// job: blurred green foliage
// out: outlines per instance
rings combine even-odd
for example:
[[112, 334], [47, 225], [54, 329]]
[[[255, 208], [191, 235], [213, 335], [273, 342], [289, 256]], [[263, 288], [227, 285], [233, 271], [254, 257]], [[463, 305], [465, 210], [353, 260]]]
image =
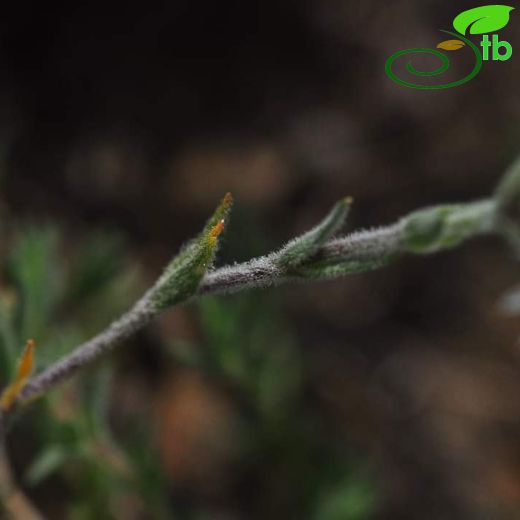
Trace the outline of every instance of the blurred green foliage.
[[[305, 362], [272, 291], [264, 291], [219, 298], [203, 298], [196, 304], [202, 340], [163, 342], [165, 364], [188, 365], [227, 387], [240, 421], [240, 439], [233, 467], [237, 489], [249, 486], [255, 511], [246, 500], [238, 506], [239, 512], [255, 518], [315, 518], [321, 520], [356, 520], [369, 518], [377, 502], [374, 484], [362, 469], [362, 458], [353, 455], [342, 439], [323, 438], [319, 414], [305, 403]], [[111, 425], [110, 405], [116, 376], [113, 360], [107, 360], [47, 396], [16, 424], [10, 438], [15, 460], [23, 460], [22, 483], [44, 511], [48, 505], [39, 493], [60, 497], [51, 514], [74, 520], [134, 518], [214, 518], [214, 511], [202, 501], [188, 506], [178, 503], [161, 468], [151, 440], [151, 417], [137, 417], [115, 437]], [[22, 346], [29, 337], [37, 340], [37, 367], [44, 368], [110, 323], [137, 297], [140, 288], [138, 272], [127, 257], [121, 240], [105, 234], [95, 234], [71, 248], [61, 232], [46, 226], [21, 228], [9, 239], [9, 254], [3, 266], [0, 290], [0, 374], [2, 387], [10, 379]]]
[[[2, 268], [2, 283], [0, 291], [0, 374], [2, 386], [10, 379], [22, 346], [29, 337], [37, 341], [36, 359], [38, 369], [46, 367], [105, 326], [128, 306], [138, 293], [138, 274], [124, 253], [121, 240], [105, 234], [92, 235], [73, 248], [64, 246], [67, 242], [55, 228], [30, 226], [15, 231], [9, 242], [9, 254]], [[32, 459], [23, 472], [22, 481], [30, 490], [60, 488], [60, 514], [72, 519], [118, 518], [124, 502], [134, 495], [138, 496], [143, 511], [148, 510], [150, 515], [160, 517], [164, 506], [147, 499], [139, 480], [139, 475], [146, 470], [139, 461], [120, 448], [113, 438], [109, 424], [109, 407], [113, 374], [113, 363], [104, 362], [48, 396], [16, 424], [10, 438], [14, 451], [30, 448]]]
[[236, 405], [240, 409], [242, 442], [238, 471], [247, 479], [248, 474], [262, 475], [261, 486], [253, 492], [256, 510], [247, 512], [255, 518], [313, 518], [321, 520], [354, 520], [369, 519], [376, 509], [377, 499], [374, 482], [363, 470], [363, 458], [353, 454], [341, 438], [328, 439], [322, 435], [319, 412], [309, 409], [306, 399], [305, 363], [294, 336], [283, 319], [283, 313], [273, 291], [256, 291], [227, 297], [201, 299], [198, 303], [200, 322], [205, 339], [202, 345], [191, 345], [185, 342], [173, 342], [171, 347], [176, 359], [200, 370], [231, 387]]

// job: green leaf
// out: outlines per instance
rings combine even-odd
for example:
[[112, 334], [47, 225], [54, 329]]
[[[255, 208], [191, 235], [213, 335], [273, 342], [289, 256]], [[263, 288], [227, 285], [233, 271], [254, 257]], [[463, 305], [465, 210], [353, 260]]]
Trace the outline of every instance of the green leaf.
[[58, 470], [61, 465], [69, 458], [70, 454], [67, 450], [59, 446], [52, 446], [45, 449], [33, 462], [29, 468], [25, 476], [26, 482], [30, 485], [36, 485], [48, 477], [53, 473]]
[[360, 520], [368, 518], [373, 514], [377, 504], [377, 500], [376, 493], [371, 482], [367, 479], [363, 480], [357, 480], [345, 479], [327, 492], [322, 498], [319, 504], [316, 512], [313, 518], [317, 520]]
[[1, 292], [0, 294], [0, 374], [3, 379], [2, 384], [7, 380], [11, 379], [14, 369], [16, 361], [16, 350], [18, 347], [17, 341], [12, 319], [12, 307]]
[[125, 269], [125, 258], [122, 241], [119, 237], [105, 233], [96, 233], [87, 238], [79, 247], [76, 254], [65, 298], [73, 305], [91, 300], [103, 293], [108, 284]]
[[306, 233], [292, 240], [278, 253], [277, 264], [284, 269], [294, 268], [300, 265], [317, 251], [321, 245], [339, 230], [344, 223], [348, 214], [352, 200], [349, 196], [338, 202], [324, 219], [316, 226]]
[[512, 164], [508, 167], [495, 191], [494, 197], [500, 210], [504, 211], [508, 209], [512, 210], [513, 215], [518, 215], [520, 206], [520, 156], [518, 156]]
[[510, 12], [515, 8], [507, 5], [486, 5], [468, 10], [461, 13], [454, 19], [453, 24], [454, 28], [461, 34], [465, 34], [469, 28], [469, 34], [481, 34], [494, 32], [506, 26], [509, 22]]
[[495, 206], [493, 202], [487, 201], [482, 201], [469, 204], [454, 204], [421, 209], [410, 214], [402, 219], [403, 233], [401, 247], [406, 251], [420, 254], [425, 253], [430, 253], [453, 247], [475, 234], [489, 231], [493, 227]]
[[302, 367], [297, 350], [291, 342], [289, 337], [282, 334], [271, 342], [272, 348], [267, 349], [265, 344], [261, 345], [266, 351], [257, 362], [256, 386], [257, 398], [257, 406], [262, 415], [282, 416], [288, 412], [292, 404], [296, 402], [301, 386]]
[[224, 300], [213, 297], [201, 299], [198, 303], [202, 327], [208, 347], [202, 350], [202, 355], [206, 357], [206, 367], [214, 371], [228, 380], [255, 404], [256, 408], [263, 416], [287, 413], [294, 404], [301, 389], [302, 368], [300, 356], [290, 332], [286, 327], [272, 295], [244, 293], [231, 300]]
[[108, 419], [108, 410], [109, 406], [113, 372], [113, 368], [110, 364], [105, 364], [96, 371], [88, 374], [82, 378], [81, 385], [82, 408], [86, 416], [93, 435], [96, 436], [106, 435], [109, 430]]
[[507, 239], [518, 257], [520, 257], [520, 221], [519, 217], [520, 213], [520, 157], [517, 157], [513, 163], [509, 166], [504, 175], [495, 192], [494, 199], [496, 203], [497, 214], [496, 217], [500, 230]]
[[214, 260], [218, 244], [218, 238], [224, 228], [225, 218], [230, 210], [232, 202], [231, 194], [227, 193], [207, 223], [201, 234], [177, 255], [170, 263], [152, 290], [151, 301], [157, 311], [161, 311], [176, 304], [186, 300], [194, 294], [206, 272], [211, 266]]
[[58, 233], [51, 227], [30, 227], [22, 230], [10, 255], [10, 272], [16, 287], [20, 292], [21, 299], [18, 311], [19, 328], [20, 334], [19, 341], [24, 341], [31, 337], [41, 339], [44, 335], [63, 292], [63, 268], [58, 249]]

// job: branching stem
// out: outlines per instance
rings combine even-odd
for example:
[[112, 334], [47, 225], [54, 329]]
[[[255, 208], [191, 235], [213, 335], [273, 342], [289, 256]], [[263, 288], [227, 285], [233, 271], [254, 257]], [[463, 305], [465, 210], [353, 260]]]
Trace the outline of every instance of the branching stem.
[[[259, 288], [295, 281], [334, 278], [343, 275], [377, 269], [402, 254], [410, 253], [425, 254], [452, 247], [469, 238], [483, 233], [501, 231], [497, 228], [496, 205], [494, 198], [472, 203], [432, 207], [417, 211], [388, 226], [355, 233], [328, 241], [313, 249], [311, 255], [290, 262], [283, 262], [287, 251], [297, 239], [278, 251], [244, 263], [223, 267], [206, 273], [195, 288], [195, 292], [185, 297], [184, 301], [200, 296], [237, 292], [248, 289]], [[171, 280], [167, 270], [157, 282], [132, 308], [98, 335], [77, 347], [69, 354], [32, 378], [21, 391], [10, 409], [0, 411], [0, 439], [4, 436], [11, 417], [16, 410], [44, 394], [103, 356], [124, 340], [146, 325], [164, 309], [157, 304], [157, 296]], [[190, 250], [186, 250], [179, 256], [180, 262], [191, 265]], [[312, 231], [303, 236], [307, 242], [313, 239]]]

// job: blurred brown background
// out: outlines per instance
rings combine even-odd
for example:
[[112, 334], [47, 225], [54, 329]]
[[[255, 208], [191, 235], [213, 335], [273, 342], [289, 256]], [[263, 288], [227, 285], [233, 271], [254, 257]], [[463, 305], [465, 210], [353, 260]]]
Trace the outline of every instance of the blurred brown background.
[[[3, 204], [19, 218], [59, 221], [73, 242], [92, 227], [119, 232], [151, 281], [175, 250], [196, 232], [222, 193], [232, 191], [237, 204], [219, 261], [223, 264], [266, 252], [314, 223], [340, 195], [356, 198], [348, 229], [385, 224], [418, 207], [439, 202], [464, 201], [487, 196], [519, 150], [520, 14], [513, 10], [510, 25], [498, 34], [513, 44], [513, 59], [504, 63], [486, 62], [480, 74], [465, 86], [439, 91], [403, 89], [385, 77], [384, 62], [392, 52], [411, 47], [434, 47], [457, 13], [475, 6], [474, 2], [341, 0], [190, 2], [178, 1], [122, 5], [27, 2], [5, 6], [0, 20], [0, 126]], [[304, 369], [304, 406], [316, 412], [321, 436], [349, 446], [364, 459], [380, 490], [376, 518], [436, 519], [517, 518], [520, 513], [520, 367], [517, 319], [502, 315], [498, 300], [518, 282], [518, 266], [503, 242], [490, 237], [432, 257], [410, 257], [380, 271], [319, 284], [284, 287], [269, 292], [297, 342]], [[151, 391], [159, 422], [158, 442], [175, 499], [211, 504], [216, 510], [241, 511], [245, 518], [254, 517], [255, 489], [243, 489], [270, 478], [269, 473], [249, 476], [245, 484], [225, 482], [233, 450], [229, 445], [236, 405], [219, 382], [175, 364], [159, 389], [143, 378], [142, 386], [114, 399], [139, 410], [139, 395]], [[189, 340], [202, 334], [192, 307], [171, 312], [141, 338], [143, 359], [160, 337]], [[452, 58], [455, 73], [465, 74], [464, 66]]]

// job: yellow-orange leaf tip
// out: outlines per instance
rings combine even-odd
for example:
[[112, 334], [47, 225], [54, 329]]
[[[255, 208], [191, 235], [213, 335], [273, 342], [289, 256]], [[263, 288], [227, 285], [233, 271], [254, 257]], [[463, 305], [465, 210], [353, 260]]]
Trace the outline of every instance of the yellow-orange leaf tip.
[[225, 224], [225, 223], [224, 219], [221, 219], [211, 230], [209, 236], [210, 234], [210, 238], [215, 239], [220, 235], [224, 228]]
[[349, 206], [353, 204], [354, 200], [353, 197], [349, 196], [348, 196], [343, 199], [345, 203], [345, 204], [349, 205]]
[[223, 198], [223, 202], [226, 206], [231, 204], [233, 201], [233, 197], [231, 193], [232, 192], [227, 192]]
[[34, 360], [34, 356], [35, 340], [29, 339], [26, 344], [24, 351], [20, 359], [18, 366], [17, 374], [16, 378], [27, 378], [31, 374], [33, 367]]
[[451, 39], [453, 40], [446, 40], [437, 44], [437, 48], [449, 51], [455, 51], [461, 49], [465, 44], [463, 41], [455, 39]]
[[28, 340], [23, 352], [18, 362], [16, 373], [13, 381], [4, 390], [0, 397], [0, 408], [5, 411], [11, 408], [21, 390], [24, 388], [32, 372], [34, 363], [34, 353], [35, 343], [33, 339]]

